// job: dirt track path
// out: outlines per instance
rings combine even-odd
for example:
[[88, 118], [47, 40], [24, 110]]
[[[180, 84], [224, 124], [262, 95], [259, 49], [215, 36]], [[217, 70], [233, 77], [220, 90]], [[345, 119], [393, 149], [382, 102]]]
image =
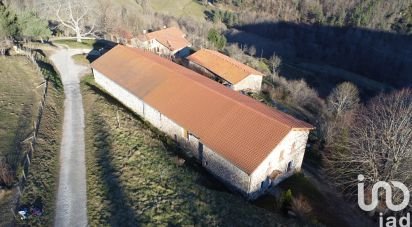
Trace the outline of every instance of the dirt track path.
[[59, 181], [56, 204], [56, 213], [54, 223], [55, 226], [87, 226], [87, 207], [85, 153], [84, 134], [84, 116], [82, 100], [80, 91], [79, 78], [87, 67], [76, 65], [70, 56], [88, 51], [77, 49], [69, 49], [59, 48], [50, 58], [60, 73], [64, 87], [65, 98], [64, 105], [64, 115], [63, 130], [60, 154], [60, 166]]

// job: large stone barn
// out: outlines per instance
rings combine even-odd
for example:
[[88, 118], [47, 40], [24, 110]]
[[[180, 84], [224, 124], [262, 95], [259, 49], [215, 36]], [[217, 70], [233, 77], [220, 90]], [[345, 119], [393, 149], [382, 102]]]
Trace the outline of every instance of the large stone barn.
[[180, 29], [176, 27], [169, 27], [171, 28], [166, 28], [156, 31], [140, 35], [135, 39], [131, 39], [132, 46], [136, 46], [145, 49], [149, 50], [159, 55], [168, 56], [185, 57], [190, 54], [190, 49], [191, 43], [186, 39], [186, 35]]
[[263, 73], [260, 72], [234, 59], [227, 56], [216, 51], [205, 49], [201, 49], [188, 57], [189, 63], [189, 67], [204, 75], [209, 77], [237, 91], [242, 90], [260, 91], [261, 89]]
[[250, 199], [255, 199], [271, 186], [276, 184], [300, 169], [302, 164], [308, 135], [312, 126], [230, 89], [216, 82], [150, 52], [118, 45], [98, 59], [92, 65], [95, 81], [111, 95], [151, 124], [171, 137], [183, 148], [189, 150], [198, 159], [202, 166], [232, 189], [241, 193]]

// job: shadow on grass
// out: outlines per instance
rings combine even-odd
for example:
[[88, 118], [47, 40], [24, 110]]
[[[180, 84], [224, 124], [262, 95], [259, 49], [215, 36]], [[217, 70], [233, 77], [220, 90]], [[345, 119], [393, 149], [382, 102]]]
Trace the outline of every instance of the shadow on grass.
[[[125, 211], [130, 211], [132, 206], [139, 216], [137, 220], [144, 224], [154, 223], [173, 226], [188, 225], [254, 226], [258, 225], [263, 226], [275, 225], [279, 223], [297, 224], [297, 220], [287, 220], [275, 212], [270, 212], [255, 206], [238, 195], [229, 191], [226, 187], [198, 163], [196, 159], [177, 145], [174, 140], [152, 126], [108, 94], [95, 83], [92, 76], [86, 76], [82, 82], [90, 94], [98, 96], [107, 106], [115, 106], [124, 113], [136, 121], [138, 129], [131, 126], [130, 130], [140, 130], [144, 133], [148, 131], [149, 136], [158, 142], [162, 149], [157, 151], [153, 150], [148, 152], [161, 152], [158, 160], [154, 159], [148, 160], [144, 166], [133, 168], [136, 175], [144, 171], [149, 171], [148, 175], [140, 176], [144, 179], [149, 180], [150, 184], [146, 188], [143, 184], [136, 187], [125, 184], [125, 180], [121, 177], [124, 171], [129, 171], [122, 168], [122, 161], [118, 162], [117, 158], [113, 154], [122, 150], [112, 150], [119, 145], [114, 139], [118, 136], [109, 133], [111, 128], [104, 124], [104, 120], [110, 119], [109, 115], [92, 116], [95, 118], [93, 127], [105, 127], [106, 129], [99, 132], [92, 132], [96, 137], [100, 137], [98, 146], [102, 148], [98, 155], [97, 166], [110, 166], [100, 171], [106, 172], [101, 176], [97, 173], [98, 179], [103, 178], [105, 187], [116, 187], [104, 193], [119, 194], [120, 198], [107, 214], [117, 216], [121, 212], [125, 212], [120, 209], [112, 210], [118, 206], [125, 206]], [[118, 224], [119, 217], [103, 217], [99, 220], [113, 225]], [[185, 159], [184, 165], [178, 165], [172, 162], [177, 156]], [[133, 150], [142, 144], [127, 144], [128, 150]], [[162, 180], [162, 169], [167, 171], [166, 180]], [[112, 202], [118, 197], [110, 195], [109, 201]], [[138, 190], [139, 194], [135, 197], [129, 197]], [[158, 187], [171, 192], [166, 193], [162, 190], [158, 190]], [[144, 157], [138, 155], [143, 158], [157, 157], [151, 155]], [[124, 186], [119, 185], [119, 181], [123, 181]], [[105, 219], [114, 220], [111, 222]], [[121, 223], [127, 226], [128, 223]], [[116, 172], [114, 177], [112, 172]], [[133, 175], [133, 171], [128, 173]], [[151, 198], [148, 202], [147, 198]]]
[[[133, 208], [129, 205], [127, 196], [122, 187], [121, 181], [119, 180], [118, 175], [115, 175], [116, 169], [112, 162], [113, 158], [111, 150], [112, 150], [112, 142], [110, 137], [109, 128], [104, 119], [96, 113], [93, 117], [93, 127], [94, 135], [100, 135], [94, 137], [94, 145], [97, 149], [95, 154], [97, 162], [101, 166], [102, 170], [100, 178], [104, 185], [107, 197], [110, 201], [110, 211], [111, 215], [107, 221], [112, 226], [136, 226], [139, 224], [139, 220]], [[126, 219], [128, 223], [124, 223]]]
[[299, 173], [292, 176], [279, 184], [282, 189], [286, 191], [286, 190], [291, 189], [294, 198], [295, 197], [302, 196], [308, 200], [313, 209], [311, 212], [320, 222], [325, 224], [328, 226], [350, 226], [337, 212], [338, 212], [335, 207], [331, 207], [331, 202], [332, 198], [328, 198], [323, 195], [304, 175]]
[[63, 89], [63, 85], [61, 79], [59, 75], [52, 64], [48, 60], [46, 55], [43, 50], [39, 49], [35, 49], [34, 51], [33, 49], [34, 56], [38, 65], [39, 66], [44, 77], [53, 83], [54, 88], [60, 91]]
[[95, 93], [103, 97], [108, 102], [113, 105], [118, 106], [126, 112], [131, 115], [142, 124], [145, 128], [150, 130], [154, 134], [156, 139], [160, 140], [165, 148], [172, 153], [185, 160], [185, 165], [192, 170], [196, 171], [200, 177], [194, 182], [209, 189], [214, 190], [230, 193], [234, 193], [230, 190], [214, 176], [208, 172], [205, 168], [203, 168], [197, 159], [188, 151], [184, 150], [171, 138], [162, 132], [128, 108], [126, 107], [117, 100], [108, 94], [93, 82], [91, 80], [94, 80], [90, 75], [90, 80], [87, 80], [86, 85]]

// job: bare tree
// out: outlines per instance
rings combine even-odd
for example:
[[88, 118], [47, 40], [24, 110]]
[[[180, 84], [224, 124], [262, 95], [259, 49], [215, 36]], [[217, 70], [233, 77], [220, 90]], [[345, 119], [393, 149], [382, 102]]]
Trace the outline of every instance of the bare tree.
[[98, 0], [97, 2], [97, 6], [100, 13], [99, 15], [98, 26], [100, 30], [106, 33], [111, 33], [116, 25], [118, 21], [118, 15], [116, 15], [117, 11], [114, 7], [113, 2], [114, 1], [106, 0]]
[[279, 57], [275, 54], [274, 53], [270, 59], [269, 58], [269, 63], [273, 74], [277, 74], [279, 69], [279, 67], [281, 64], [281, 58]]
[[354, 110], [358, 106], [359, 102], [359, 92], [356, 86], [349, 82], [345, 82], [340, 84], [331, 92], [327, 99], [327, 103], [328, 111], [334, 116], [342, 116], [342, 114], [346, 113], [346, 112]]
[[250, 46], [248, 49], [248, 51], [247, 51], [249, 55], [251, 55], [253, 58], [256, 54], [256, 48], [254, 46]]
[[[350, 194], [356, 194], [357, 177], [360, 173], [365, 176], [365, 185], [370, 191], [372, 185], [378, 181], [399, 181], [404, 183], [412, 190], [412, 89], [404, 89], [387, 95], [382, 94], [372, 100], [366, 107], [360, 108], [348, 133], [347, 137], [342, 137], [340, 144], [336, 146], [336, 149], [326, 154], [329, 172], [334, 177], [334, 181]], [[398, 203], [403, 198], [400, 192], [394, 189], [395, 193], [393, 202]]]
[[58, 2], [58, 6], [55, 13], [58, 20], [63, 26], [75, 32], [76, 36], [77, 42], [81, 42], [81, 39], [89, 35], [93, 34], [95, 28], [95, 24], [93, 23], [90, 25], [86, 23], [90, 22], [90, 15], [92, 12], [91, 6], [86, 1], [76, 0], [69, 0], [67, 1], [62, 1]]

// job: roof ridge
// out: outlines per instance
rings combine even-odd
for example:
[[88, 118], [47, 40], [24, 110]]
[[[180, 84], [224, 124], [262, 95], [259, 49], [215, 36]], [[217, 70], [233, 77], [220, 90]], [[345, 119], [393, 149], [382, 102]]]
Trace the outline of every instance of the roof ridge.
[[[244, 103], [225, 94], [209, 87], [198, 81], [193, 79], [191, 75], [187, 75], [187, 73], [196, 75], [197, 77], [196, 73], [186, 68], [175, 63], [169, 61], [169, 60], [163, 58], [161, 59], [169, 63], [171, 63], [175, 64], [178, 66], [183, 68], [185, 72], [185, 78], [186, 78], [213, 92], [221, 95], [227, 99], [231, 100], [242, 106], [243, 106], [259, 114], [264, 116], [264, 117], [273, 121], [275, 121], [291, 129], [295, 127], [293, 127], [273, 117], [269, 116], [261, 111], [259, 111], [256, 109], [249, 106]], [[272, 112], [275, 112], [275, 114], [279, 114], [283, 116], [284, 117], [290, 118], [287, 114], [280, 111], [276, 109], [272, 108], [253, 99], [249, 97], [246, 98], [249, 98], [251, 102], [252, 101], [258, 103], [256, 104], [262, 105], [266, 108]], [[126, 47], [125, 48], [130, 50], [128, 51], [132, 51], [135, 53], [138, 53], [132, 50], [132, 48]], [[165, 67], [164, 65], [159, 63], [160, 62], [154, 62], [157, 64], [161, 66], [161, 67]], [[295, 121], [300, 121], [302, 120], [295, 119]], [[202, 79], [204, 77], [200, 75], [199, 75]], [[151, 53], [144, 52], [144, 53], [151, 54]], [[239, 92], [233, 91], [234, 92], [238, 93]]]

